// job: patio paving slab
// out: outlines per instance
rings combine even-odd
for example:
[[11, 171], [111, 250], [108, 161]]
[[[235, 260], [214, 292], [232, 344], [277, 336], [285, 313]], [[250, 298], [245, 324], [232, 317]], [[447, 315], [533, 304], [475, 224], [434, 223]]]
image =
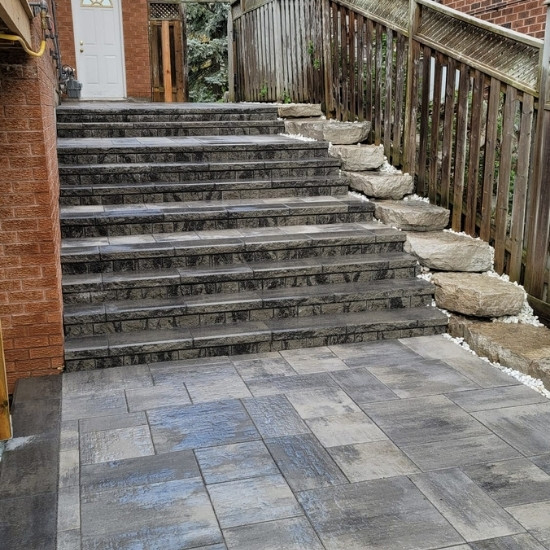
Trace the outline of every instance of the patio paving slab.
[[[499, 550], [550, 550], [550, 401], [442, 337], [434, 336], [379, 342], [329, 346], [305, 351], [272, 352], [248, 356], [207, 358], [141, 365], [133, 382], [129, 367], [63, 375], [55, 385], [50, 380], [23, 382], [15, 397], [14, 424], [23, 432], [7, 444], [0, 467], [0, 546], [33, 550], [105, 550], [139, 548], [178, 550]], [[44, 404], [52, 426], [33, 418], [34, 403]]]

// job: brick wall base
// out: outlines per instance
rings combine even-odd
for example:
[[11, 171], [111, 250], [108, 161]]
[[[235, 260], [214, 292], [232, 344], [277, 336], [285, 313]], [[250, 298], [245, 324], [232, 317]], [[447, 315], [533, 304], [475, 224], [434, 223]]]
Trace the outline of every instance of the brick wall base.
[[[42, 58], [30, 58], [19, 46], [2, 51], [0, 62], [0, 165], [2, 173], [0, 180], [0, 317], [3, 333], [8, 384], [11, 392], [18, 378], [58, 373], [63, 365], [63, 338], [59, 211], [59, 182], [57, 160], [55, 115], [57, 78], [48, 47]], [[40, 27], [34, 29], [35, 39], [34, 48], [39, 49]]]
[[540, 38], [544, 37], [546, 14], [546, 8], [541, 0], [442, 0], [442, 4], [452, 8], [504, 27], [512, 29], [512, 30]]

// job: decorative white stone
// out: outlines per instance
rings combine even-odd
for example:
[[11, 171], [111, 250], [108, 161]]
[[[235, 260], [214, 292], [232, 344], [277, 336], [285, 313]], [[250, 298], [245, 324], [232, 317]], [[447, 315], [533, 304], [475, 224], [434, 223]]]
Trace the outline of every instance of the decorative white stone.
[[329, 149], [329, 153], [332, 157], [340, 159], [342, 163], [342, 170], [356, 171], [377, 170], [384, 162], [384, 151], [382, 146], [368, 145], [335, 145]]
[[300, 118], [298, 119], [289, 119], [285, 120], [285, 131], [290, 134], [297, 134], [321, 141], [327, 141], [333, 144], [356, 144], [367, 139], [371, 126], [371, 122], [349, 123], [322, 119]]
[[438, 273], [433, 275], [431, 281], [436, 286], [435, 299], [438, 307], [465, 315], [479, 317], [498, 317], [517, 314], [521, 311], [524, 301], [524, 291], [515, 285], [495, 277], [474, 273]]
[[348, 179], [349, 185], [352, 189], [363, 193], [369, 197], [384, 199], [402, 199], [404, 196], [412, 193], [414, 189], [413, 178], [407, 174], [395, 174], [384, 172], [344, 172]]
[[444, 231], [442, 232], [408, 233], [405, 245], [405, 251], [416, 256], [421, 264], [432, 269], [442, 271], [469, 272], [483, 272], [492, 269], [492, 248], [483, 241], [474, 239], [468, 236]]
[[420, 200], [409, 200], [405, 201], [377, 201], [375, 205], [375, 217], [384, 223], [404, 230], [417, 231], [435, 231], [444, 229], [448, 224], [450, 212], [444, 208], [436, 206]]
[[320, 104], [290, 103], [288, 104], [278, 104], [278, 116], [284, 118], [290, 117], [296, 118], [319, 117], [323, 115]]

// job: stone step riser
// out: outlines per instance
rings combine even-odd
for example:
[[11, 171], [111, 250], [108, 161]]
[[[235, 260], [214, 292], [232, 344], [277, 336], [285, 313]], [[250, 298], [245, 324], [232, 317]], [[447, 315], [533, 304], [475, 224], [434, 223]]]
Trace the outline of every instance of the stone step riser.
[[333, 271], [321, 265], [316, 269], [311, 268], [295, 269], [288, 273], [273, 273], [251, 272], [246, 275], [232, 274], [199, 277], [195, 276], [175, 275], [169, 278], [149, 279], [129, 282], [119, 280], [112, 283], [64, 284], [63, 290], [64, 302], [68, 304], [87, 304], [113, 301], [151, 299], [164, 299], [180, 296], [210, 295], [254, 291], [265, 291], [286, 288], [313, 287], [324, 285], [352, 283], [366, 283], [382, 280], [407, 279], [415, 277], [417, 268], [415, 262], [403, 260], [392, 262], [395, 266], [388, 266], [388, 262], [373, 263], [365, 265], [335, 266]]
[[66, 253], [62, 254], [62, 269], [64, 274], [105, 273], [192, 267], [200, 267], [211, 268], [223, 265], [245, 264], [255, 262], [278, 262], [297, 259], [364, 254], [376, 254], [403, 251], [403, 241], [391, 241], [391, 242], [314, 245], [310, 243], [292, 248], [292, 241], [283, 247], [248, 251], [236, 249], [231, 251], [185, 248], [160, 250], [152, 252], [134, 253], [129, 252], [113, 253], [104, 252]]
[[231, 121], [229, 122], [215, 122], [208, 125], [200, 123], [165, 123], [161, 125], [155, 122], [147, 123], [129, 123], [99, 124], [88, 124], [62, 123], [57, 125], [57, 134], [59, 138], [112, 138], [135, 137], [188, 137], [211, 136], [226, 136], [231, 135], [235, 136], [254, 135], [274, 135], [285, 132], [283, 122], [261, 121]]
[[223, 113], [185, 112], [177, 111], [161, 113], [144, 110], [143, 111], [102, 113], [82, 111], [77, 113], [72, 113], [57, 111], [57, 123], [62, 124], [81, 124], [88, 123], [93, 124], [142, 123], [174, 123], [178, 122], [189, 123], [220, 122], [261, 121], [272, 123], [278, 122], [276, 109], [262, 112], [237, 113]]
[[125, 189], [114, 187], [106, 189], [78, 186], [61, 188], [60, 205], [65, 206], [80, 206], [126, 204], [148, 204], [172, 202], [186, 202], [220, 200], [243, 200], [294, 197], [328, 196], [341, 197], [348, 195], [348, 185], [329, 185], [335, 180], [329, 180], [323, 185], [318, 183], [299, 187], [287, 187], [273, 188], [260, 185], [247, 187], [242, 183], [233, 185], [227, 184], [221, 188], [209, 190], [198, 184], [185, 185], [184, 189], [173, 191], [164, 191], [152, 189]]
[[177, 148], [168, 146], [154, 150], [147, 148], [109, 149], [81, 148], [64, 148], [58, 149], [58, 160], [61, 167], [85, 165], [158, 163], [207, 163], [261, 161], [261, 160], [286, 161], [297, 163], [301, 160], [324, 159], [329, 159], [326, 148], [314, 147], [281, 147], [277, 149], [273, 148], [248, 148], [234, 147], [229, 149], [225, 147], [206, 147], [202, 149], [194, 148]]
[[169, 217], [180, 218], [172, 221], [165, 221], [165, 215], [157, 218], [144, 217], [136, 223], [127, 223], [128, 219], [122, 218], [111, 220], [103, 218], [76, 220], [61, 220], [61, 233], [63, 238], [85, 238], [161, 234], [195, 231], [210, 231], [249, 228], [278, 227], [286, 227], [296, 225], [308, 225], [368, 222], [372, 220], [372, 212], [342, 212], [336, 213], [304, 215], [300, 214], [281, 216], [270, 215], [241, 218], [228, 218], [226, 214], [218, 218], [205, 215], [200, 219], [189, 219], [184, 215], [178, 216], [174, 214]]
[[[216, 307], [182, 307], [180, 313], [173, 312], [164, 312], [154, 309], [119, 315], [104, 315], [73, 317], [66, 315], [64, 325], [66, 336], [87, 336], [161, 329], [185, 328], [242, 322], [267, 321], [271, 319], [309, 317], [316, 315], [330, 315], [427, 306], [431, 303], [433, 297], [432, 293], [403, 296], [403, 292], [396, 289], [395, 296], [372, 298], [353, 296], [344, 297], [324, 303], [314, 299], [306, 300], [299, 304], [292, 304], [290, 299], [284, 299], [284, 306], [276, 303], [258, 304], [243, 303], [223, 311], [216, 311]], [[204, 313], [197, 313], [192, 310], [206, 309]]]
[[330, 160], [317, 159], [319, 160], [305, 160], [297, 164], [283, 161], [279, 162], [271, 161], [268, 165], [267, 162], [226, 164], [214, 165], [176, 163], [165, 165], [160, 164], [138, 165], [102, 165], [78, 167], [74, 166], [59, 166], [60, 179], [61, 185], [83, 185], [120, 184], [162, 182], [182, 182], [244, 180], [256, 180], [260, 179], [271, 180], [286, 178], [339, 177], [339, 166]]
[[227, 345], [219, 342], [211, 343], [206, 341], [193, 344], [183, 339], [178, 343], [167, 346], [158, 345], [148, 346], [139, 346], [139, 349], [115, 350], [117, 354], [107, 352], [103, 355], [98, 354], [94, 357], [84, 358], [78, 353], [66, 352], [65, 361], [66, 372], [152, 363], [229, 355], [254, 354], [294, 349], [370, 341], [442, 334], [446, 332], [446, 325], [439, 320], [435, 322], [414, 322], [407, 326], [407, 322], [396, 325], [365, 327], [354, 327], [344, 326], [319, 336], [320, 331], [300, 331], [268, 335], [264, 338], [240, 336], [229, 339]]

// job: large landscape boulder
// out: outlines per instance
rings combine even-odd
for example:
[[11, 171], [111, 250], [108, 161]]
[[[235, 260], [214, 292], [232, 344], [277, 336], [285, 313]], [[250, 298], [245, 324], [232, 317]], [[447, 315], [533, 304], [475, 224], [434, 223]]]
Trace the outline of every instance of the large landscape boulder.
[[368, 145], [333, 145], [329, 150], [329, 155], [340, 160], [342, 170], [355, 171], [359, 171], [376, 170], [381, 167], [384, 162], [384, 151], [382, 146]]
[[419, 200], [407, 200], [403, 201], [377, 201], [375, 205], [375, 217], [387, 225], [393, 226], [403, 230], [418, 231], [434, 231], [441, 230], [447, 227], [450, 213], [447, 209]]
[[465, 315], [479, 317], [497, 317], [517, 315], [521, 310], [524, 303], [525, 295], [524, 291], [515, 285], [495, 277], [474, 273], [437, 273], [432, 276], [431, 282], [435, 285], [435, 299], [438, 307]]
[[296, 118], [319, 117], [323, 115], [320, 104], [292, 103], [286, 104], [278, 104], [278, 116], [282, 118]]
[[398, 200], [413, 192], [414, 186], [412, 177], [408, 174], [404, 174], [384, 172], [345, 172], [350, 187], [354, 190], [363, 193], [369, 197], [383, 199], [393, 199]]
[[492, 249], [488, 243], [462, 234], [443, 231], [442, 232], [408, 233], [405, 245], [405, 251], [417, 257], [421, 265], [440, 271], [471, 272], [482, 272], [490, 270], [492, 266], [493, 256]]
[[355, 123], [343, 122], [321, 119], [302, 118], [296, 119], [293, 118], [285, 120], [285, 131], [290, 134], [296, 134], [322, 141], [327, 141], [335, 145], [344, 144], [356, 144], [367, 139], [371, 126], [370, 122]]
[[476, 353], [502, 365], [519, 371], [541, 380], [547, 389], [550, 389], [550, 332], [549, 328], [524, 324], [514, 324], [498, 322], [486, 322], [469, 320], [462, 317], [453, 315], [449, 324], [449, 331], [452, 336], [463, 338]]

